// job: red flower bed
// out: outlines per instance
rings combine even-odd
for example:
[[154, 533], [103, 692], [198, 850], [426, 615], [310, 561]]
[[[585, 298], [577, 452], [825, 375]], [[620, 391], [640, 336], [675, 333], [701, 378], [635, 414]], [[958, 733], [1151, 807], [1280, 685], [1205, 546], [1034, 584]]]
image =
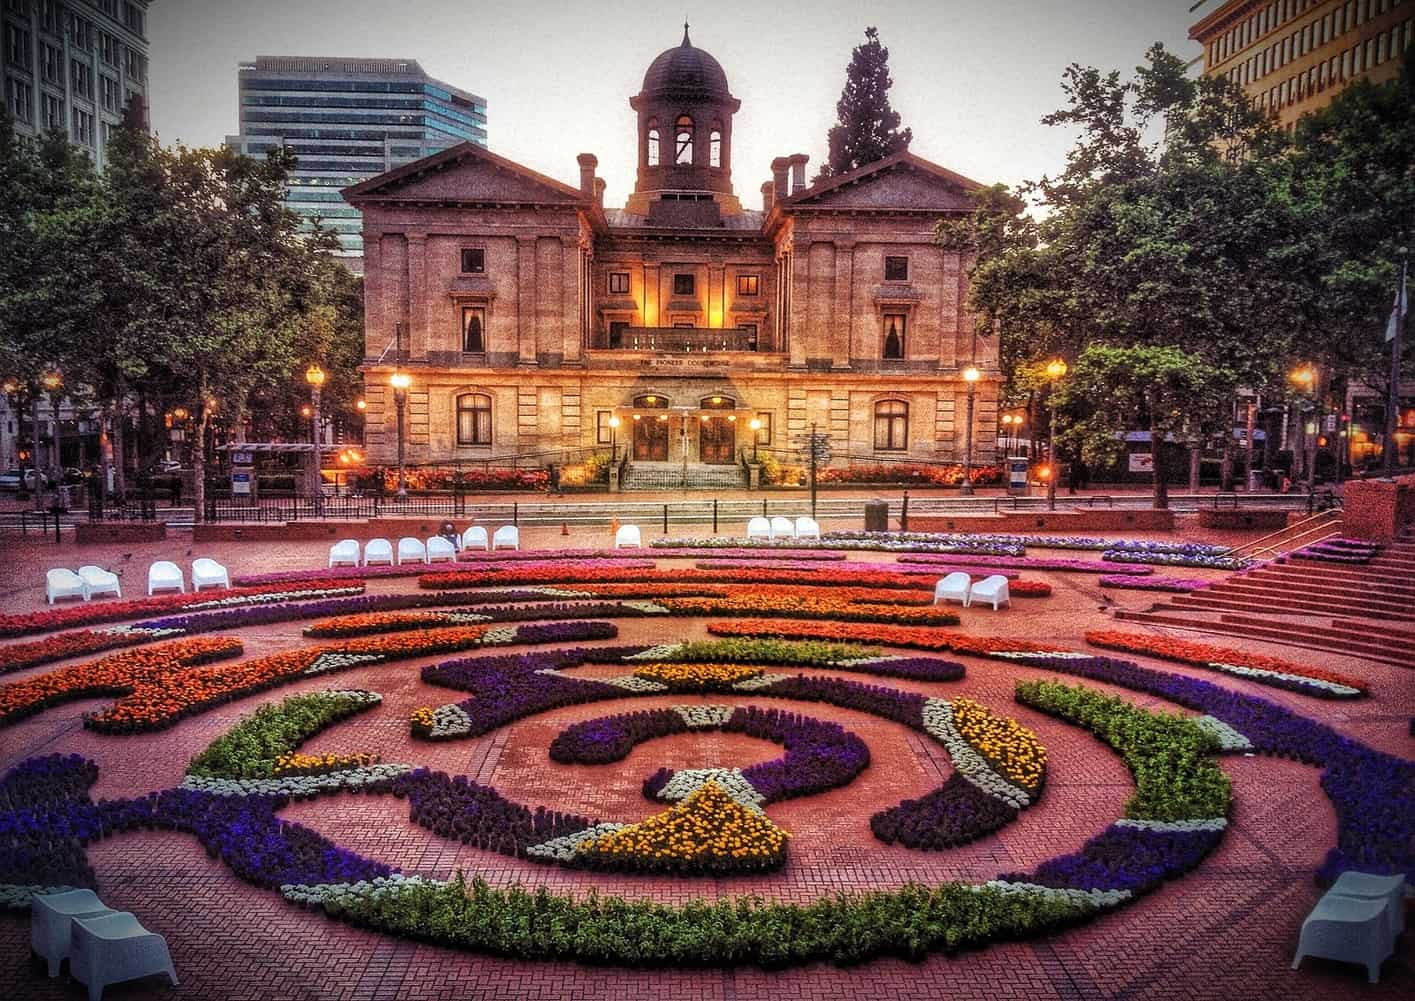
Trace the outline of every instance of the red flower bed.
[[931, 628], [858, 623], [798, 620], [744, 619], [733, 621], [708, 623], [707, 630], [714, 635], [794, 639], [814, 639], [845, 642], [859, 642], [889, 646], [948, 651], [965, 654], [987, 655], [1000, 652], [1056, 652], [1063, 648], [1017, 639], [980, 637], [941, 632]]
[[[718, 571], [689, 568], [668, 568], [656, 569], [576, 564], [531, 566], [486, 567], [474, 570], [426, 573], [418, 578], [419, 587], [430, 589], [458, 589], [503, 586], [509, 584], [546, 584], [572, 587], [581, 583], [650, 583], [779, 584], [803, 586], [802, 572], [793, 569], [753, 568]], [[870, 588], [920, 588], [920, 575], [917, 571], [912, 573], [879, 571], [848, 572], [833, 567], [810, 573], [808, 582], [811, 586]]]
[[[963, 465], [936, 466], [901, 463], [865, 466], [827, 467], [817, 471], [819, 483], [913, 483], [943, 486], [959, 486], [964, 481]], [[988, 485], [1002, 482], [1002, 470], [996, 465], [974, 465], [969, 478], [974, 485]]]
[[1350, 687], [1364, 692], [1368, 689], [1363, 681], [1334, 672], [1298, 664], [1276, 657], [1213, 645], [1161, 636], [1109, 631], [1090, 631], [1085, 634], [1086, 641], [1094, 646], [1134, 653], [1149, 654], [1158, 658], [1201, 666], [1217, 663], [1276, 672], [1310, 678]]
[[0, 673], [12, 672], [36, 665], [116, 648], [147, 642], [152, 637], [147, 634], [83, 630], [66, 633], [31, 642], [15, 644], [0, 648]]

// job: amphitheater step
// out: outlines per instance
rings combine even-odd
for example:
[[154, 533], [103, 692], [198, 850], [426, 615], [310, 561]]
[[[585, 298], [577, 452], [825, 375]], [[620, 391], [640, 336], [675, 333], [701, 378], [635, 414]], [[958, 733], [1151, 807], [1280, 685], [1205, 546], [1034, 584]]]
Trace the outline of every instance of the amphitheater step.
[[1409, 653], [1392, 655], [1382, 648], [1366, 649], [1365, 645], [1343, 640], [1336, 640], [1295, 631], [1290, 624], [1275, 623], [1263, 626], [1251, 626], [1240, 623], [1207, 619], [1176, 613], [1125, 611], [1117, 611], [1117, 620], [1187, 629], [1222, 635], [1257, 639], [1304, 648], [1359, 656], [1373, 661], [1407, 667], [1415, 666]]
[[1295, 597], [1290, 598], [1252, 597], [1230, 594], [1212, 594], [1202, 591], [1177, 596], [1170, 601], [1175, 605], [1198, 610], [1226, 611], [1260, 613], [1277, 611], [1285, 614], [1325, 616], [1340, 612], [1366, 614], [1384, 621], [1415, 622], [1415, 612], [1393, 611], [1382, 608], [1361, 607], [1349, 601], [1328, 601]]
[[1338, 611], [1347, 608], [1399, 616], [1415, 614], [1415, 605], [1397, 598], [1388, 598], [1379, 591], [1332, 587], [1313, 584], [1305, 586], [1286, 583], [1276, 585], [1253, 582], [1230, 581], [1205, 589], [1203, 593], [1210, 597], [1225, 597], [1246, 601], [1301, 602], [1310, 604], [1314, 610]]

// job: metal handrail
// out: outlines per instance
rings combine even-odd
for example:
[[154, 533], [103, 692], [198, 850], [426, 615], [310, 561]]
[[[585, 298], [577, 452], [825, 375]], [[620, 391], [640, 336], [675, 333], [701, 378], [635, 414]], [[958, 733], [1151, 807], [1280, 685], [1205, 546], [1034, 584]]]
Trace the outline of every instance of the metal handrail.
[[[1330, 510], [1316, 514], [1231, 550], [1231, 555], [1253, 557], [1263, 553], [1274, 551], [1281, 545], [1304, 537], [1329, 526], [1334, 517], [1340, 517], [1340, 511]], [[1309, 525], [1313, 525], [1283, 541], [1277, 545], [1266, 546], [1262, 544], [1287, 536]], [[1327, 522], [1327, 525], [1314, 525], [1317, 522]]]

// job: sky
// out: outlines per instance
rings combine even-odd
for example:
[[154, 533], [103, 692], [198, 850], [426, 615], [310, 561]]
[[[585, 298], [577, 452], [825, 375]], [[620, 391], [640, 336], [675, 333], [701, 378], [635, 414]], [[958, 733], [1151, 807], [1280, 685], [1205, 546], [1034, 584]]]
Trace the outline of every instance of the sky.
[[655, 55], [681, 42], [684, 17], [691, 23], [691, 41], [718, 59], [741, 106], [733, 120], [733, 183], [746, 208], [757, 208], [772, 158], [799, 152], [809, 154], [808, 176], [821, 163], [852, 50], [872, 24], [889, 50], [893, 105], [913, 132], [912, 152], [980, 182], [1018, 184], [1061, 169], [1073, 136], [1039, 121], [1062, 104], [1061, 75], [1071, 61], [1128, 74], [1155, 40], [1190, 59], [1200, 51], [1187, 37], [1188, 26], [1218, 3], [1191, 15], [1191, 0], [816, 0], [810, 3], [716, 0], [709, 4], [590, 0], [576, 4], [527, 0], [155, 0], [149, 12], [151, 121], [163, 142], [216, 146], [237, 128], [237, 64], [260, 55], [350, 56], [416, 59], [429, 74], [487, 99], [490, 150], [578, 187], [577, 153], [596, 153], [609, 206], [621, 206], [634, 183], [635, 117], [628, 104]]

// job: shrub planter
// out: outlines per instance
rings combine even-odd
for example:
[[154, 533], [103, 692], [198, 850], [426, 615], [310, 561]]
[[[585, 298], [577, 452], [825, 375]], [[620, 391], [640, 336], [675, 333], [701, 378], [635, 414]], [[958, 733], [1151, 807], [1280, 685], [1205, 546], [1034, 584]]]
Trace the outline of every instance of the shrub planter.
[[1283, 510], [1236, 508], [1215, 509], [1209, 508], [1200, 508], [1196, 514], [1199, 527], [1218, 529], [1243, 529], [1278, 530], [1288, 527], [1288, 512]]

